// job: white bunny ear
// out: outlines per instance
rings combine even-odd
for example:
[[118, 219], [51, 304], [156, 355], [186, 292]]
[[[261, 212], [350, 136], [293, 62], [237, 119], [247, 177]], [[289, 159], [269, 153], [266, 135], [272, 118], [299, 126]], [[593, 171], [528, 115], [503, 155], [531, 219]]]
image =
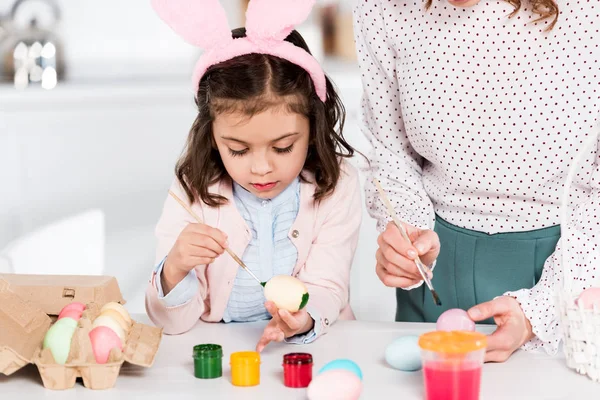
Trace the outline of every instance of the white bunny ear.
[[309, 15], [315, 3], [315, 0], [251, 0], [246, 14], [246, 34], [251, 39], [283, 41], [291, 32], [295, 27], [305, 21]]
[[225, 12], [218, 0], [152, 0], [152, 6], [161, 19], [165, 22], [179, 35], [189, 43], [206, 50], [224, 46], [233, 41]]

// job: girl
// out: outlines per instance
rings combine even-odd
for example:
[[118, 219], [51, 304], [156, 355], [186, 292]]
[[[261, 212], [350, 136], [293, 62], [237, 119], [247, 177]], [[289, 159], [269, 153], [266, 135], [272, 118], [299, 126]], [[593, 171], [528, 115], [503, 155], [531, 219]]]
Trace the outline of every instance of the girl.
[[[331, 83], [324, 75], [299, 33], [287, 28], [307, 17], [313, 2], [252, 0], [247, 11], [247, 29], [225, 30], [225, 16], [216, 0], [166, 1], [153, 1], [157, 13], [188, 41], [208, 47], [198, 64], [194, 76], [198, 114], [190, 132], [185, 153], [176, 166], [176, 180], [170, 189], [180, 198], [188, 200], [193, 211], [204, 221], [198, 224], [175, 199], [167, 197], [156, 231], [158, 239], [157, 264], [146, 294], [146, 308], [151, 320], [168, 334], [179, 334], [191, 329], [199, 319], [211, 322], [241, 322], [271, 319], [257, 345], [259, 352], [272, 340], [307, 344], [324, 333], [339, 318], [353, 318], [348, 302], [349, 275], [361, 220], [361, 205], [357, 172], [343, 159], [353, 156], [353, 151], [341, 134], [344, 118], [344, 109]], [[310, 297], [307, 307], [293, 314], [265, 301], [262, 288], [228, 255], [222, 255], [226, 246], [239, 256], [262, 282], [281, 274], [293, 275], [306, 284]], [[270, 15], [271, 21], [264, 21], [264, 15]], [[209, 36], [213, 42], [202, 43]]]
[[[560, 241], [560, 210], [563, 187], [571, 162], [587, 138], [597, 132], [600, 113], [600, 36], [597, 25], [600, 12], [597, 2], [580, 0], [488, 0], [360, 0], [355, 10], [355, 33], [364, 89], [363, 110], [368, 134], [374, 147], [371, 174], [379, 179], [396, 205], [396, 211], [412, 233], [413, 245], [404, 242], [396, 226], [386, 224], [390, 220], [372, 184], [366, 188], [369, 208], [381, 231], [375, 271], [385, 285], [397, 288], [397, 321], [435, 321], [446, 308], [464, 308], [475, 321], [494, 320], [499, 328], [489, 337], [487, 361], [504, 361], [519, 347], [556, 353], [561, 336], [555, 304], [556, 287], [561, 275], [561, 250], [568, 247], [580, 291], [594, 284], [600, 254], [598, 220], [600, 196], [598, 152], [589, 153], [578, 171], [570, 196], [573, 209], [569, 229], [575, 240]], [[433, 267], [433, 284], [444, 306], [435, 306], [413, 263], [417, 254]]]

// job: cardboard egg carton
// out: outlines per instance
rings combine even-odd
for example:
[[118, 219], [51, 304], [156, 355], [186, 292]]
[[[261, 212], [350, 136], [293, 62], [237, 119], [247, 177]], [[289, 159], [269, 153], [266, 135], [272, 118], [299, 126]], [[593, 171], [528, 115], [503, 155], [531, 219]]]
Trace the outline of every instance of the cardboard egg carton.
[[[11, 375], [28, 364], [36, 364], [46, 389], [60, 390], [72, 388], [75, 384], [78, 377], [82, 378], [85, 387], [91, 389], [106, 389], [114, 387], [122, 365], [126, 361], [132, 364], [144, 367], [152, 367], [162, 336], [162, 329], [135, 322], [129, 331], [122, 351], [118, 349], [112, 349], [107, 364], [96, 364], [89, 335], [93, 320], [99, 315], [101, 306], [109, 302], [125, 303], [115, 277], [101, 276], [64, 276], [0, 274], [0, 356], [0, 373]], [[63, 307], [72, 302], [79, 302], [87, 305], [74, 333], [67, 362], [63, 365], [56, 363], [49, 349], [41, 349], [45, 334]]]

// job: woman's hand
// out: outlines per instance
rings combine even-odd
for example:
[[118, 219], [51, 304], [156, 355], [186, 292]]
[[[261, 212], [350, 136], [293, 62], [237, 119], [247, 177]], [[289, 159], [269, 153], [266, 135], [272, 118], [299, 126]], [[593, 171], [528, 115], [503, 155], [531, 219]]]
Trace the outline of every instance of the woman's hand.
[[304, 308], [295, 313], [291, 313], [283, 309], [278, 309], [273, 302], [267, 301], [265, 307], [273, 317], [264, 330], [263, 334], [256, 347], [256, 352], [261, 352], [270, 342], [274, 341], [281, 342], [285, 339], [296, 335], [305, 333], [314, 328], [314, 321]]
[[413, 245], [409, 243], [403, 238], [399, 229], [392, 221], [387, 226], [386, 230], [378, 237], [378, 242], [379, 248], [376, 253], [376, 273], [380, 280], [388, 287], [407, 288], [421, 282], [422, 278], [418, 270], [414, 261], [418, 254], [423, 263], [428, 266], [432, 265], [438, 256], [440, 251], [440, 243], [437, 233], [431, 230], [421, 230], [410, 225], [404, 224]]
[[493, 317], [495, 322], [498, 327], [494, 333], [488, 336], [488, 344], [485, 359], [486, 362], [504, 362], [518, 349], [525, 343], [534, 337], [531, 325], [529, 321], [526, 317], [517, 300], [512, 297], [506, 296], [502, 296], [492, 300], [478, 305], [471, 308], [468, 312], [472, 320], [476, 322], [481, 321]]

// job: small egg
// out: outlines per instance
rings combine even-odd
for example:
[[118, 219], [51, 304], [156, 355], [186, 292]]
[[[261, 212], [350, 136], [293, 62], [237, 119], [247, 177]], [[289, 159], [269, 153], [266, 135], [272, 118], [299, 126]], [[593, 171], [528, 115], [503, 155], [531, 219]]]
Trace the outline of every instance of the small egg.
[[361, 381], [363, 378], [362, 371], [358, 365], [354, 361], [347, 359], [336, 359], [326, 364], [319, 370], [319, 374], [332, 370], [345, 370], [351, 372], [357, 376]]
[[418, 343], [419, 337], [417, 336], [408, 335], [400, 337], [391, 342], [386, 348], [385, 353], [386, 362], [391, 366], [396, 369], [409, 372], [420, 370], [422, 367], [421, 351]]
[[89, 335], [95, 359], [98, 364], [105, 364], [108, 360], [111, 350], [116, 347], [122, 350], [123, 348], [121, 340], [113, 330], [105, 326], [98, 326], [90, 331]]
[[101, 312], [100, 316], [104, 316], [109, 317], [115, 320], [122, 328], [125, 332], [129, 332], [130, 326], [125, 320], [120, 313], [112, 309], [108, 309], [102, 312]]
[[114, 331], [121, 340], [124, 345], [126, 338], [126, 333], [118, 322], [113, 318], [109, 316], [105, 315], [101, 315], [95, 319], [92, 325], [92, 329], [98, 326], [104, 326], [109, 328]]
[[437, 320], [436, 326], [437, 330], [442, 331], [475, 331], [475, 323], [472, 321], [467, 312], [461, 309], [453, 308], [455, 309], [450, 309], [441, 314]]
[[86, 307], [83, 303], [77, 302], [72, 302], [65, 306], [61, 311], [61, 313], [70, 310], [77, 310], [82, 312], [84, 311]]
[[278, 308], [287, 310], [290, 312], [296, 312], [306, 306], [309, 296], [308, 291], [303, 282], [296, 278], [288, 275], [276, 275], [267, 282], [264, 288], [264, 294], [266, 299], [273, 302]]
[[72, 338], [77, 326], [77, 321], [68, 317], [64, 317], [53, 324], [46, 333], [43, 342], [43, 349], [49, 348], [56, 363], [63, 365], [65, 364], [70, 350]]
[[592, 287], [583, 291], [580, 295], [577, 300], [577, 304], [583, 306], [584, 309], [593, 309], [594, 305], [600, 310], [600, 287]]
[[124, 306], [119, 303], [115, 302], [109, 302], [104, 305], [101, 309], [100, 313], [102, 314], [104, 311], [109, 310], [113, 310], [119, 313], [127, 324], [130, 325], [132, 324], [132, 321], [128, 311], [126, 310]]
[[73, 308], [65, 310], [63, 309], [60, 313], [58, 317], [58, 320], [62, 319], [66, 317], [71, 318], [77, 321], [81, 318], [82, 314], [82, 312], [77, 309]]
[[362, 382], [357, 375], [349, 371], [342, 369], [328, 370], [314, 378], [309, 385], [306, 392], [308, 400], [358, 400], [362, 391]]

